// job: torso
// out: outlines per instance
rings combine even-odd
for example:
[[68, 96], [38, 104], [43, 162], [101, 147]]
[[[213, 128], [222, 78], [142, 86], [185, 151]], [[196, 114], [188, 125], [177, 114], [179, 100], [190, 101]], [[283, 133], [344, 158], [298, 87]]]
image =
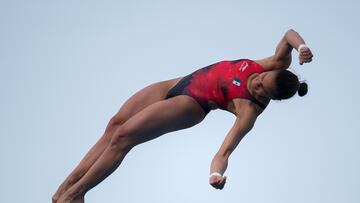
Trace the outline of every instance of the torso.
[[243, 59], [242, 60], [230, 61], [222, 61], [200, 69], [182, 79], [177, 86], [181, 89], [182, 93], [190, 96], [197, 100], [203, 108], [207, 108], [211, 110], [218, 108], [232, 112], [233, 112], [233, 100], [237, 98], [248, 100], [250, 102], [254, 103], [264, 109], [268, 102], [261, 101], [251, 95], [247, 88], [247, 80], [255, 75], [266, 71], [261, 67], [262, 66], [251, 60]]

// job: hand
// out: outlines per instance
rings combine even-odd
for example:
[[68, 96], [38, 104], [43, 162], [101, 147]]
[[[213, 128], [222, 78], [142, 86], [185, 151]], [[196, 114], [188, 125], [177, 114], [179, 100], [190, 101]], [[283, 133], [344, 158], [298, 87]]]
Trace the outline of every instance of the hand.
[[306, 46], [307, 47], [302, 47], [299, 51], [298, 49], [299, 55], [299, 64], [302, 65], [304, 64], [302, 63], [308, 63], [312, 61], [313, 54], [312, 53], [310, 49]]
[[209, 181], [210, 185], [212, 185], [214, 188], [222, 190], [223, 189], [226, 182], [226, 178], [228, 177], [225, 176], [211, 176]]

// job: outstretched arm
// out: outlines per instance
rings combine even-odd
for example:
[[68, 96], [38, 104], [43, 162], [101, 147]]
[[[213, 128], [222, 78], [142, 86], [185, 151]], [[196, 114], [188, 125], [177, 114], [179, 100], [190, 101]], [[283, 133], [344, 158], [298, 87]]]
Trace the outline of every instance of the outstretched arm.
[[261, 65], [267, 70], [275, 70], [286, 69], [290, 66], [292, 58], [291, 53], [294, 48], [299, 51], [299, 61], [300, 65], [311, 62], [313, 56], [311, 51], [308, 46], [305, 45], [305, 42], [301, 36], [294, 30], [290, 28], [285, 34], [278, 44], [274, 55], [261, 60], [256, 61]]
[[226, 181], [226, 177], [223, 175], [227, 167], [230, 155], [235, 149], [242, 139], [252, 128], [256, 120], [258, 113], [252, 104], [238, 104], [239, 108], [235, 108], [239, 110], [241, 105], [241, 111], [237, 110], [236, 120], [233, 126], [225, 138], [219, 150], [215, 155], [212, 161], [210, 171], [210, 179], [209, 181], [212, 186], [217, 189], [222, 189]]

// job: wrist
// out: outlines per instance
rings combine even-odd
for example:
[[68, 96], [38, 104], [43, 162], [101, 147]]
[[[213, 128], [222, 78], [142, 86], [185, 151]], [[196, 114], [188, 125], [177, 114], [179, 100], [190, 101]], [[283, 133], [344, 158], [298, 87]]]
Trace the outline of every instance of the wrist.
[[220, 173], [218, 172], [214, 172], [210, 174], [209, 178], [214, 177], [212, 176], [222, 177], [224, 176]]
[[301, 50], [301, 49], [306, 47], [307, 49], [308, 47], [308, 46], [304, 44], [300, 44], [297, 49], [299, 53]]

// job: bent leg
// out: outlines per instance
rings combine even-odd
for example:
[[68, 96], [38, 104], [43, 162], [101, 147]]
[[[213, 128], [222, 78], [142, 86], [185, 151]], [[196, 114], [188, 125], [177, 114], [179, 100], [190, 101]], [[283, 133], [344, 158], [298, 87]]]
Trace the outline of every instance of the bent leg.
[[204, 112], [200, 106], [193, 98], [186, 96], [178, 96], [170, 99], [157, 102], [149, 106], [132, 117], [128, 120], [120, 127], [116, 131], [109, 145], [104, 152], [84, 176], [65, 193], [64, 196], [59, 199], [59, 203], [65, 202], [72, 199], [85, 194], [86, 192], [99, 183], [112, 173], [121, 163], [126, 154], [135, 146], [139, 144], [158, 137], [166, 133], [190, 127], [202, 121], [205, 115]]
[[176, 78], [174, 79], [155, 83], [144, 88], [136, 93], [125, 102], [120, 109], [116, 114], [109, 122], [107, 126], [103, 135], [96, 143], [88, 152], [78, 165], [65, 180], [60, 186], [56, 192], [53, 196], [53, 203], [55, 203], [60, 196], [69, 188], [74, 184], [84, 175], [100, 156], [104, 151], [106, 147], [109, 143], [116, 129], [120, 126], [127, 120], [138, 112], [150, 105], [156, 102], [164, 99], [168, 91], [180, 78]]

